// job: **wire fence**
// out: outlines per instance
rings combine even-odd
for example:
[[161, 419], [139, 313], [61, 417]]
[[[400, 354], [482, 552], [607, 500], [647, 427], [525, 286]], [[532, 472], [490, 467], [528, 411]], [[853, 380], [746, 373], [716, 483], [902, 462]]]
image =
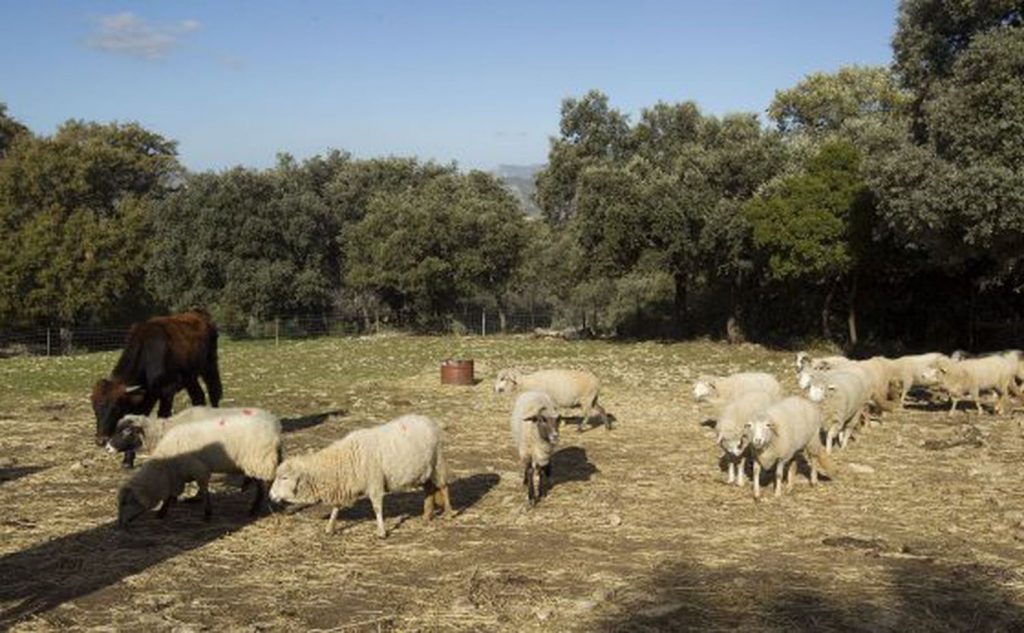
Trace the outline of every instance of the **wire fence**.
[[[338, 313], [285, 315], [270, 319], [252, 319], [238, 323], [217, 323], [221, 336], [231, 340], [271, 340], [279, 341], [335, 336], [355, 336], [390, 330], [415, 329], [386, 319], [377, 319], [340, 314]], [[25, 355], [54, 356], [121, 349], [125, 342], [131, 325], [44, 327], [0, 331], [0, 358]], [[434, 332], [485, 336], [506, 333], [540, 333], [546, 335], [572, 337], [580, 328], [551, 329], [554, 317], [551, 311], [507, 312], [467, 308], [446, 316], [443, 327], [432, 328]]]

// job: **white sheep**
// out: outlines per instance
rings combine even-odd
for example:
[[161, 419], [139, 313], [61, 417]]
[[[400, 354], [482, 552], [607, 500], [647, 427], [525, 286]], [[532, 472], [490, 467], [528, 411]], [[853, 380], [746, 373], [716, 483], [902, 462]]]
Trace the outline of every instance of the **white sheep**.
[[162, 503], [156, 516], [163, 518], [170, 507], [183, 492], [185, 484], [193, 481], [197, 483], [204, 506], [204, 520], [209, 520], [212, 513], [209, 491], [210, 468], [193, 453], [151, 459], [145, 462], [120, 489], [118, 495], [118, 525], [125, 529], [131, 521]]
[[781, 387], [775, 377], [770, 374], [761, 372], [743, 372], [721, 377], [702, 375], [694, 383], [692, 392], [696, 402], [708, 402], [718, 406], [722, 406], [742, 395], [749, 392], [759, 392], [767, 394], [777, 399], [781, 397]]
[[[510, 420], [510, 429], [513, 441], [520, 464], [524, 471], [524, 484], [527, 488], [528, 506], [532, 507], [538, 499], [545, 496], [551, 475], [551, 457], [559, 440], [557, 407], [551, 397], [540, 391], [527, 391], [520, 394], [516, 399]], [[538, 479], [536, 492], [534, 486], [534, 473]]]
[[498, 373], [494, 389], [496, 393], [511, 393], [523, 391], [540, 391], [546, 393], [559, 408], [580, 407], [582, 411], [577, 430], [581, 432], [585, 423], [594, 415], [600, 416], [607, 429], [611, 429], [611, 420], [603, 409], [597, 402], [601, 385], [599, 380], [592, 372], [584, 371], [558, 369], [542, 370], [525, 375], [513, 369], [505, 369]]
[[760, 469], [775, 467], [775, 496], [780, 496], [784, 469], [789, 464], [787, 488], [791, 488], [796, 468], [795, 455], [802, 450], [811, 470], [811, 483], [816, 484], [819, 470], [828, 473], [833, 469], [820, 440], [821, 412], [818, 406], [800, 396], [792, 396], [773, 404], [758, 415], [748, 424], [746, 432], [754, 461], [753, 482], [755, 499], [760, 497]]
[[327, 503], [333, 507], [325, 532], [332, 533], [341, 508], [350, 504], [363, 494], [369, 497], [376, 516], [377, 534], [381, 539], [387, 536], [383, 518], [383, 499], [386, 492], [422, 485], [425, 492], [423, 518], [428, 521], [433, 518], [435, 499], [443, 504], [446, 515], [451, 517], [452, 511], [448, 490], [448, 471], [442, 448], [443, 434], [438, 425], [428, 418], [420, 415], [405, 415], [382, 425], [353, 431], [341, 439], [316, 452], [290, 458], [280, 464], [269, 496], [274, 502], [305, 503]]
[[980, 394], [981, 390], [995, 390], [999, 397], [996, 406], [996, 412], [1003, 412], [1004, 402], [1011, 390], [1016, 389], [1015, 379], [1020, 367], [1016, 357], [1002, 354], [954, 361], [948, 359], [940, 359], [933, 368], [925, 373], [929, 379], [936, 379], [949, 394], [951, 401], [949, 415], [953, 414], [959, 401], [966, 396], [974, 401], [979, 414], [982, 413]]
[[935, 383], [926, 377], [930, 370], [941, 359], [946, 357], [940, 353], [928, 353], [924, 354], [902, 356], [891, 361], [893, 367], [892, 371], [894, 377], [899, 379], [902, 385], [899, 402], [901, 406], [905, 405], [908, 392], [915, 386], [930, 386]]
[[745, 485], [745, 471], [747, 455], [747, 448], [744, 433], [747, 424], [759, 413], [778, 400], [777, 394], [760, 391], [752, 391], [742, 394], [724, 406], [718, 414], [715, 421], [716, 441], [728, 463], [728, 483], [735, 483], [741, 486]]
[[218, 415], [232, 415], [246, 411], [240, 408], [218, 408], [203, 406], [194, 406], [183, 410], [168, 418], [134, 414], [125, 415], [118, 422], [115, 431], [106, 444], [106, 450], [110, 453], [141, 450], [151, 453], [162, 438], [172, 428]]
[[[203, 463], [210, 473], [241, 474], [256, 484], [256, 494], [250, 507], [250, 515], [256, 515], [263, 503], [267, 485], [272, 479], [282, 456], [281, 429], [278, 418], [270, 412], [256, 408], [231, 410], [210, 408], [208, 417], [170, 428], [152, 451], [154, 465], [149, 469], [170, 468], [175, 463], [167, 458], [185, 455], [191, 456]], [[173, 479], [173, 473], [168, 472], [167, 477]]]
[[843, 356], [828, 356], [815, 358], [804, 352], [798, 352], [797, 355], [796, 365], [798, 377], [798, 384], [801, 389], [806, 391], [810, 386], [811, 381], [815, 375], [845, 366], [854, 361]]
[[844, 448], [855, 426], [860, 422], [866, 422], [866, 408], [871, 394], [870, 377], [864, 368], [853, 365], [846, 368], [828, 372], [817, 377], [808, 391], [809, 400], [822, 404], [822, 422], [826, 435], [826, 452], [831, 453], [833, 441], [838, 436], [840, 445]]

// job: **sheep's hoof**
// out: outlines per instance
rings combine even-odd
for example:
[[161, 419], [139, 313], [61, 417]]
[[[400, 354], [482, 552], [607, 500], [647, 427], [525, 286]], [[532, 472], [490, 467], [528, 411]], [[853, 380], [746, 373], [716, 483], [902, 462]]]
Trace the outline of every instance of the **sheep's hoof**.
[[377, 533], [377, 537], [382, 540], [387, 538], [388, 535], [386, 531], [382, 532], [378, 531]]

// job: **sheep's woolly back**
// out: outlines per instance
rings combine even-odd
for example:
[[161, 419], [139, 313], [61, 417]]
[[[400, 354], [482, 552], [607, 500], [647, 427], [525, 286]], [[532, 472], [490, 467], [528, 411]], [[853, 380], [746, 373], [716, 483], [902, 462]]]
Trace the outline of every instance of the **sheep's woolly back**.
[[383, 492], [399, 490], [430, 481], [439, 487], [447, 485], [448, 473], [442, 450], [443, 435], [438, 425], [424, 415], [406, 415], [379, 426], [353, 431], [343, 438], [314, 453], [288, 458], [280, 465], [280, 471], [296, 476], [298, 482], [295, 501], [308, 503], [321, 502], [336, 506], [348, 505], [362, 494], [375, 490]]
[[777, 396], [761, 391], [755, 391], [743, 394], [723, 407], [717, 416], [715, 428], [722, 440], [737, 440], [742, 436], [746, 424], [757, 414], [761, 412], [778, 400]]
[[549, 395], [556, 405], [562, 407], [570, 407], [577, 406], [590, 407], [596, 400], [600, 390], [600, 381], [593, 373], [586, 371], [559, 369], [549, 369], [518, 376], [514, 379], [520, 391], [540, 391]]
[[789, 462], [799, 450], [807, 449], [808, 457], [818, 457], [823, 451], [820, 440], [821, 413], [818, 407], [801, 396], [792, 396], [778, 402], [766, 409], [761, 417], [772, 422], [775, 429], [773, 436], [766, 446], [753, 452], [755, 457], [764, 468], [771, 468], [777, 461]]
[[936, 364], [944, 373], [941, 379], [943, 386], [952, 393], [962, 395], [968, 393], [973, 389], [987, 389], [994, 388], [1004, 392], [1015, 378], [1018, 370], [1018, 362], [1014, 356], [1002, 354], [977, 358], [971, 358], [956, 362], [943, 359]]
[[716, 402], [727, 403], [746, 393], [755, 392], [762, 392], [776, 399], [780, 398], [782, 394], [781, 387], [776, 378], [770, 374], [761, 372], [742, 372], [723, 377], [717, 377], [706, 379], [713, 386], [714, 392], [709, 398]]
[[510, 419], [510, 430], [517, 454], [522, 464], [532, 463], [539, 466], [548, 465], [554, 444], [542, 434], [538, 424], [528, 420], [537, 416], [542, 416], [552, 425], [557, 423], [557, 411], [555, 402], [546, 393], [539, 391], [525, 391], [517, 397]]
[[280, 424], [276, 416], [262, 409], [209, 409], [216, 414], [207, 418], [179, 425], [169, 430], [153, 451], [153, 457], [167, 457], [189, 453], [194, 454], [205, 463], [212, 473], [241, 473], [247, 476], [266, 481], [273, 479], [281, 454]]
[[824, 376], [822, 381], [825, 393], [822, 405], [824, 414], [822, 422], [827, 426], [833, 424], [841, 426], [845, 424], [858, 414], [867, 403], [870, 395], [870, 387], [867, 381], [867, 376], [861, 371], [852, 368], [830, 372]]

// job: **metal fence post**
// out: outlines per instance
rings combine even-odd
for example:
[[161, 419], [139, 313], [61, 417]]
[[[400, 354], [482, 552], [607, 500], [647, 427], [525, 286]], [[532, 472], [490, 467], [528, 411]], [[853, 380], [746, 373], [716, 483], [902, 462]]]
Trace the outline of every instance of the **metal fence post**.
[[481, 317], [481, 335], [486, 337], [486, 310], [482, 308]]
[[46, 343], [47, 357], [51, 356], [51, 330], [48, 326], [46, 333]]
[[279, 321], [279, 317], [275, 317], [275, 346], [279, 346], [279, 327], [280, 323]]

